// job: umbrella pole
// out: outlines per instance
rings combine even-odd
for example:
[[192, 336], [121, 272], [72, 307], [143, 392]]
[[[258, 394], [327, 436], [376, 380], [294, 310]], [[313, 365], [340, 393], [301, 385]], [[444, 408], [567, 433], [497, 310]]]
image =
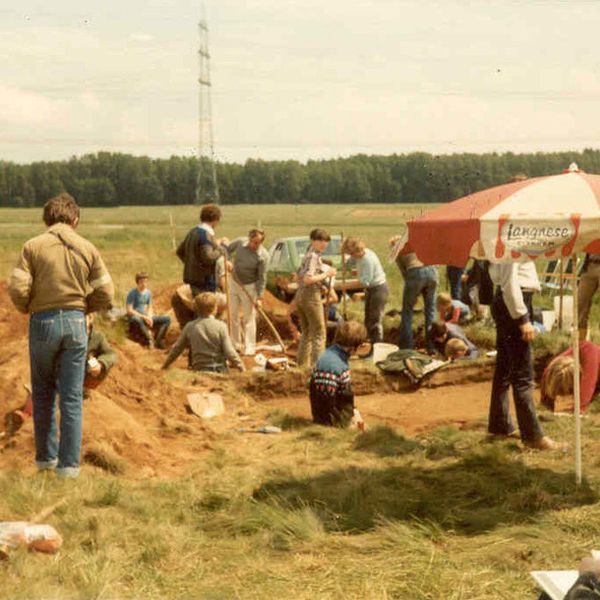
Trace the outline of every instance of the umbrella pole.
[[582, 463], [581, 440], [580, 389], [580, 364], [579, 341], [578, 314], [578, 283], [577, 254], [573, 254], [572, 259], [573, 271], [574, 275], [573, 280], [573, 327], [572, 331], [574, 368], [574, 410], [575, 432], [575, 462], [576, 484], [581, 486], [582, 478]]
[[559, 288], [559, 308], [558, 323], [558, 327], [562, 332], [563, 326], [563, 308], [564, 286], [564, 257], [560, 257], [560, 262]]

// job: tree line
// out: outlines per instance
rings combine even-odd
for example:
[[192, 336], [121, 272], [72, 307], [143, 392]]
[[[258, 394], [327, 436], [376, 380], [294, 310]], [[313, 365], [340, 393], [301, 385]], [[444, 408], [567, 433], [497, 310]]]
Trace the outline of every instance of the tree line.
[[[488, 187], [504, 183], [516, 177], [532, 177], [560, 173], [574, 160], [585, 172], [600, 173], [600, 150], [588, 149], [579, 152], [527, 153], [502, 153], [435, 155], [419, 152], [385, 156], [360, 154], [345, 158], [300, 162], [292, 160], [276, 161], [249, 159], [243, 164], [231, 163], [216, 163], [216, 170], [221, 202], [227, 204], [324, 203], [414, 203], [445, 202]], [[196, 202], [196, 184], [199, 172], [206, 173], [211, 164], [201, 164], [197, 158], [172, 156], [168, 159], [154, 159], [121, 153], [99, 152], [63, 161], [35, 162], [24, 165], [0, 160], [0, 206], [11, 207], [41, 206], [47, 199], [62, 191], [71, 193], [82, 206], [189, 204]]]

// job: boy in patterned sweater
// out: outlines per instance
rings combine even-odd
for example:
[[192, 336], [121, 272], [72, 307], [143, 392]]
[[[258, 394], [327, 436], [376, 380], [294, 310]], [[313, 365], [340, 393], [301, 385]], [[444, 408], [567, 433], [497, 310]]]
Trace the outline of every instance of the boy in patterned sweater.
[[350, 356], [366, 339], [366, 329], [362, 323], [351, 321], [341, 323], [338, 327], [335, 335], [334, 344], [321, 353], [311, 374], [309, 389], [312, 416], [315, 423], [331, 426], [345, 427], [350, 424], [354, 411], [354, 395], [352, 390], [349, 363]]

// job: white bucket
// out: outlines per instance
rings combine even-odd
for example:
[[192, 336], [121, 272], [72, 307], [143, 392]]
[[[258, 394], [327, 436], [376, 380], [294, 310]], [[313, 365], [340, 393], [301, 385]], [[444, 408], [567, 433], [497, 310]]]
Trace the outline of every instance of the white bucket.
[[[567, 295], [563, 297], [562, 329], [569, 331], [573, 323], [573, 296]], [[554, 300], [554, 307], [556, 315], [557, 323], [559, 319], [560, 296], [555, 296]]]
[[550, 332], [555, 324], [556, 318], [556, 312], [553, 310], [542, 310], [541, 315], [542, 313], [542, 320], [544, 328], [546, 332]]
[[384, 360], [388, 355], [400, 349], [396, 344], [383, 343], [375, 343], [373, 346], [373, 364]]

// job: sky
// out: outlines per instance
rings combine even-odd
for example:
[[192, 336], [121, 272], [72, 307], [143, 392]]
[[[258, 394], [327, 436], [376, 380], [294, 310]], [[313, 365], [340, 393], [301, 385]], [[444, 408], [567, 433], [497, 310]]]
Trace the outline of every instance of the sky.
[[[359, 154], [385, 154], [423, 151], [435, 153], [574, 150], [600, 146], [600, 2], [579, 0], [457, 0], [208, 0], [203, 4], [209, 32], [214, 149], [217, 160], [243, 162], [248, 158], [309, 160]], [[198, 22], [202, 14], [201, 1], [181, 0], [51, 0], [0, 1], [0, 159], [24, 163], [39, 160], [57, 160], [103, 150], [159, 157], [198, 154]]]

